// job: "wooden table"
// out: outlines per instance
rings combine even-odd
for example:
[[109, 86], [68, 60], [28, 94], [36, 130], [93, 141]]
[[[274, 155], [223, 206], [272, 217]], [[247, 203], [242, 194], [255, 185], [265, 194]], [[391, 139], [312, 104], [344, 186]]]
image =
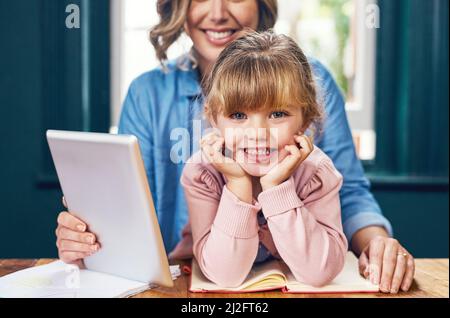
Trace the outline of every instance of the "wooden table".
[[[147, 291], [137, 295], [136, 298], [288, 298], [335, 297], [343, 298], [380, 297], [415, 297], [413, 298], [449, 297], [449, 259], [416, 259], [416, 269], [415, 280], [409, 292], [406, 293], [402, 292], [396, 295], [384, 294], [380, 293], [376, 294], [285, 294], [278, 291], [242, 294], [215, 294], [209, 293], [205, 294], [193, 293], [188, 292], [188, 288], [189, 276], [184, 274], [176, 280], [174, 288], [158, 288]], [[6, 259], [0, 261], [0, 277], [7, 274], [23, 269], [35, 266], [47, 264], [55, 260], [51, 259]], [[188, 263], [178, 263], [182, 266]]]

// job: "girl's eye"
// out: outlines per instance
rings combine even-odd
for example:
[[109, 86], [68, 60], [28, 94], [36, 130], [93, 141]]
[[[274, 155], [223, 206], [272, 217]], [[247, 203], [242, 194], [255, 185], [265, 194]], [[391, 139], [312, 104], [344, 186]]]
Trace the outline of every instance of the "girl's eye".
[[240, 120], [246, 119], [246, 115], [243, 113], [241, 113], [237, 112], [239, 113], [234, 113], [230, 115], [230, 117], [231, 119]]
[[289, 115], [285, 112], [281, 111], [276, 111], [278, 112], [273, 112], [270, 117], [275, 119], [280, 118], [282, 118], [287, 116]]

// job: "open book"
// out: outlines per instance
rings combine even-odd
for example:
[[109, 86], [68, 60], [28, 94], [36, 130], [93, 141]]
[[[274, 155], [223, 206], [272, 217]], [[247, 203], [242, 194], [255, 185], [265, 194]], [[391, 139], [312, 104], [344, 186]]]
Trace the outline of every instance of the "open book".
[[[13, 273], [0, 278], [0, 298], [110, 298], [129, 297], [144, 291], [153, 287], [148, 284], [94, 271], [82, 269], [80, 270], [75, 265], [68, 265], [59, 260], [49, 264], [30, 268]], [[179, 266], [171, 266], [172, 279], [176, 279], [180, 274]]]
[[207, 279], [202, 273], [198, 264], [194, 259], [192, 263], [190, 292], [206, 292], [237, 293], [254, 292], [280, 289], [285, 293], [366, 293], [370, 292], [375, 293], [379, 291], [379, 287], [371, 283], [359, 274], [358, 265], [358, 260], [352, 252], [348, 252], [346, 258], [344, 267], [340, 274], [328, 285], [318, 288], [310, 286], [297, 282], [285, 263], [275, 260], [255, 266], [241, 286], [234, 288], [224, 288], [217, 285]]

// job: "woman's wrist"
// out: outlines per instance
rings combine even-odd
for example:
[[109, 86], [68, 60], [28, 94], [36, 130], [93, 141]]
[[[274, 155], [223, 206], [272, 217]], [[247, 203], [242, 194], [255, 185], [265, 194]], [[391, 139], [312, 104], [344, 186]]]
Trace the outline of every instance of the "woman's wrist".
[[379, 236], [386, 237], [390, 237], [384, 227], [378, 226], [370, 226], [359, 230], [353, 236], [351, 240], [351, 246], [352, 250], [356, 255], [360, 255], [370, 242], [374, 238]]
[[245, 176], [243, 177], [234, 177], [228, 178], [227, 185], [228, 190], [232, 192], [237, 198], [243, 202], [250, 204], [254, 203], [253, 202], [252, 191], [252, 182], [250, 177], [249, 176]]

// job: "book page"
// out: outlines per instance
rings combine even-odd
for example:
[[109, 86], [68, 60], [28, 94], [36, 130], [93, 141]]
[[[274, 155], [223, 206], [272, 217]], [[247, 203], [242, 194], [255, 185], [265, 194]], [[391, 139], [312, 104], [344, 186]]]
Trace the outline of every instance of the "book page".
[[280, 289], [285, 286], [286, 280], [278, 261], [274, 260], [269, 262], [254, 266], [243, 284], [236, 288], [228, 288], [222, 287], [212, 282], [204, 276], [196, 260], [194, 258], [192, 262], [191, 283], [190, 291], [195, 292], [200, 292], [213, 291], [217, 292], [221, 291], [226, 292], [250, 292], [273, 289]]
[[[13, 273], [0, 278], [0, 297], [5, 298], [101, 298], [128, 297], [151, 288], [148, 284], [134, 281], [115, 276], [83, 269], [79, 270], [77, 266], [64, 264], [61, 260], [49, 264], [30, 268]], [[180, 276], [179, 268], [171, 267], [173, 277]]]
[[346, 256], [345, 265], [340, 274], [329, 284], [320, 288], [313, 287], [297, 282], [285, 263], [281, 264], [287, 278], [288, 282], [286, 286], [287, 292], [296, 293], [345, 293], [368, 292], [379, 292], [379, 286], [373, 284], [368, 280], [367, 280], [360, 275], [358, 265], [358, 260], [352, 252], [348, 252]]

